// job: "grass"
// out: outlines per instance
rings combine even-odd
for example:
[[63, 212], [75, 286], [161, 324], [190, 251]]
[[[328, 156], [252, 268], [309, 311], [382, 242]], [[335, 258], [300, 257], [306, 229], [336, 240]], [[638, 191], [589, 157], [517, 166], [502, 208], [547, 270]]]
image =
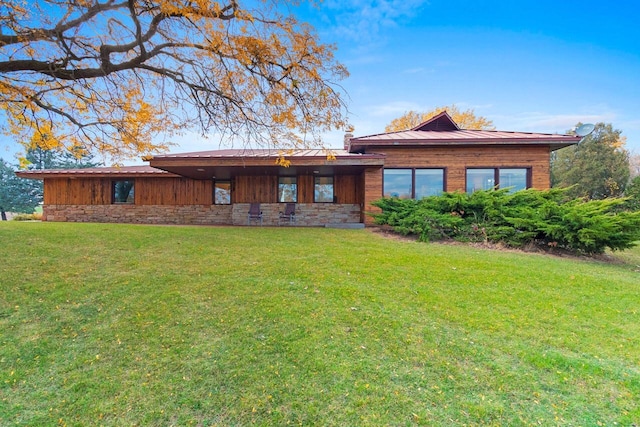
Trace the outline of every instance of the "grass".
[[616, 264], [539, 255], [390, 240], [369, 231], [284, 228], [224, 228], [9, 222], [0, 224], [0, 424], [5, 425], [413, 425], [628, 425], [640, 424], [640, 250], [625, 251]]

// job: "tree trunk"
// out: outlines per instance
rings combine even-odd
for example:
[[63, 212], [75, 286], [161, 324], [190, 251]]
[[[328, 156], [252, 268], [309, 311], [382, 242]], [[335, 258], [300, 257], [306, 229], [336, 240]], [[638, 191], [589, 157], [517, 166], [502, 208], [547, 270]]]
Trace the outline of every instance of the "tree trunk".
[[3, 221], [7, 221], [6, 211], [5, 213], [4, 209], [0, 208], [0, 213], [2, 222]]

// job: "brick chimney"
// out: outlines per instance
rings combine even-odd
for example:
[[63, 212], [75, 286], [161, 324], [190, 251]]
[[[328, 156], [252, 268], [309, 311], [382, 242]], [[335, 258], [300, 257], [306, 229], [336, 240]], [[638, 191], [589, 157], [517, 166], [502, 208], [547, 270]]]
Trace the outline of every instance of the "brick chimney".
[[351, 133], [345, 133], [344, 138], [344, 149], [345, 151], [349, 151], [350, 144], [350, 140], [354, 135]]

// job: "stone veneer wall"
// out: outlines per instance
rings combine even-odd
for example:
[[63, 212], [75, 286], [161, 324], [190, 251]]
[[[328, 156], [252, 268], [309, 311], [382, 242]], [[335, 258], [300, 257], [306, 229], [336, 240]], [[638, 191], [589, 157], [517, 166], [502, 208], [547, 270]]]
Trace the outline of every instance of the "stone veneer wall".
[[[58, 222], [95, 222], [163, 224], [224, 225], [247, 225], [248, 202], [231, 205], [144, 205], [122, 204], [100, 205], [45, 205], [43, 209], [43, 220]], [[321, 226], [334, 223], [360, 223], [360, 204], [303, 204], [296, 204], [296, 226]], [[263, 225], [289, 225], [288, 221], [279, 222], [279, 212], [284, 210], [285, 205], [280, 203], [261, 204], [261, 209], [263, 213]], [[257, 223], [252, 220], [252, 226]]]
[[[361, 212], [359, 204], [308, 203], [296, 203], [296, 226], [323, 226], [327, 224], [344, 223], [360, 223], [360, 216]], [[281, 203], [273, 204], [261, 204], [261, 210], [263, 213], [263, 225], [289, 225], [288, 221], [279, 221], [279, 212], [284, 212], [285, 204]], [[233, 204], [233, 225], [247, 225], [247, 216], [250, 204], [246, 203]], [[256, 221], [252, 221], [251, 225], [256, 224]]]

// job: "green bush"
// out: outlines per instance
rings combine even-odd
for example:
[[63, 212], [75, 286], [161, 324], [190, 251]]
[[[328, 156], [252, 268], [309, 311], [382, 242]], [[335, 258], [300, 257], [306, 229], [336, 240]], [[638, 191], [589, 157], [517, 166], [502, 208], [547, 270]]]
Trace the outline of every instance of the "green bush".
[[384, 198], [372, 203], [383, 211], [373, 216], [377, 224], [390, 226], [399, 233], [416, 235], [423, 241], [450, 239], [464, 241], [501, 243], [514, 247], [521, 247], [533, 244], [564, 248], [573, 252], [592, 254], [604, 252], [606, 248], [620, 250], [632, 247], [640, 237], [640, 212], [632, 212], [620, 209], [626, 199], [585, 200], [566, 200], [566, 190], [556, 189], [543, 191], [530, 189], [513, 193], [505, 190], [478, 191], [472, 194], [460, 193], [447, 193], [418, 200], [391, 198]]

